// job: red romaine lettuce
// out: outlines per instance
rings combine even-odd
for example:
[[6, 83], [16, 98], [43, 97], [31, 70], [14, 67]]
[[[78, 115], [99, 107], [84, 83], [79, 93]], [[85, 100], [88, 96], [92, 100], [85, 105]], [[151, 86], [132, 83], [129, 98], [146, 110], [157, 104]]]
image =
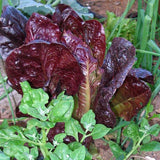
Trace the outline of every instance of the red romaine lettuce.
[[104, 73], [102, 77], [101, 83], [97, 95], [94, 106], [94, 110], [96, 115], [96, 119], [98, 123], [101, 123], [107, 126], [112, 127], [116, 124], [116, 118], [110, 107], [109, 102], [112, 97], [116, 91], [123, 83], [128, 73], [132, 67], [135, 61], [135, 49], [133, 45], [128, 41], [122, 38], [115, 38], [113, 41], [111, 46], [105, 58], [103, 65]]
[[17, 10], [13, 7], [9, 6], [5, 6], [3, 9], [3, 11], [0, 20], [0, 53], [3, 59], [3, 60], [7, 60], [6, 59], [10, 53], [11, 50], [18, 47], [24, 43], [25, 35], [25, 27], [27, 20], [27, 19], [21, 12]]
[[[141, 69], [131, 69], [135, 61], [135, 48], [130, 42], [122, 38], [115, 38], [104, 60], [106, 46], [104, 30], [102, 24], [95, 20], [83, 21], [71, 7], [60, 3], [57, 7], [55, 12], [51, 19], [36, 13], [32, 14], [26, 25], [26, 44], [12, 51], [6, 62], [6, 69], [8, 77], [8, 81], [12, 87], [21, 93], [21, 89], [19, 83], [26, 80], [29, 81], [32, 87], [37, 88], [41, 87], [48, 92], [52, 98], [56, 97], [62, 90], [66, 90], [66, 94], [74, 95], [75, 101], [75, 109], [74, 116], [79, 119], [91, 108], [93, 109], [96, 115], [97, 123], [105, 124], [108, 127], [114, 127], [116, 123], [116, 116], [120, 116], [129, 121], [148, 101], [150, 96], [150, 90], [142, 80], [153, 83], [153, 76], [148, 72]], [[129, 95], [126, 89], [128, 85], [132, 91]], [[134, 104], [131, 106], [127, 106], [123, 103], [127, 101], [127, 104]], [[145, 96], [145, 97], [140, 104], [140, 99]], [[122, 112], [126, 110], [130, 112]], [[124, 99], [121, 101], [122, 96]], [[137, 107], [134, 106], [138, 103]]]
[[79, 65], [74, 57], [69, 51], [66, 47], [60, 44], [53, 43], [49, 43], [44, 41], [32, 41], [32, 42], [22, 46], [14, 50], [6, 60], [6, 70], [8, 77], [8, 81], [10, 85], [20, 93], [22, 93], [21, 88], [19, 83], [26, 80], [30, 83], [32, 87], [37, 88], [43, 88], [50, 93], [52, 97], [59, 93], [62, 90], [66, 90], [67, 94], [74, 95], [78, 90], [83, 76], [81, 71]]

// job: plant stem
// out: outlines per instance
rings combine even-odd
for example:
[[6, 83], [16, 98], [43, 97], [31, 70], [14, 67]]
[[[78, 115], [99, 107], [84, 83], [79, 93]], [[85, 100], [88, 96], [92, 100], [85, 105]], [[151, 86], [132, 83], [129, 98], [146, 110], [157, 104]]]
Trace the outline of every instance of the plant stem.
[[43, 129], [41, 130], [42, 134], [42, 144], [40, 145], [40, 149], [44, 157], [44, 160], [46, 157], [46, 160], [49, 156], [49, 152], [47, 148], [46, 147], [46, 142], [47, 140], [46, 133], [45, 129]]
[[0, 79], [2, 80], [2, 84], [7, 97], [11, 111], [14, 125], [15, 123], [15, 117], [14, 113], [13, 108], [10, 97], [9, 96], [8, 92], [6, 88], [6, 86], [3, 79], [1, 72], [0, 73]]
[[121, 137], [121, 133], [122, 129], [120, 128], [117, 133], [117, 141], [116, 139], [117, 144], [120, 144]]
[[125, 160], [127, 160], [138, 148], [145, 137], [149, 135], [148, 134], [144, 134], [140, 139], [136, 145], [134, 145], [132, 150], [128, 153], [124, 159]]

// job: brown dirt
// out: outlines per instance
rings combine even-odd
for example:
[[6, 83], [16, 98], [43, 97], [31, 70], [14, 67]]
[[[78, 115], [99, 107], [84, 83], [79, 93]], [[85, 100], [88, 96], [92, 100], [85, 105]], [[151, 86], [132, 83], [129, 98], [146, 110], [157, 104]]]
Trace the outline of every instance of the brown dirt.
[[[78, 0], [78, 2], [85, 6], [86, 6], [92, 11], [99, 14], [100, 15], [104, 17], [106, 17], [106, 11], [114, 12], [117, 16], [121, 16], [121, 15], [124, 11], [127, 5], [128, 1], [129, 0]], [[137, 8], [138, 2], [137, 0], [128, 14], [137, 12]]]

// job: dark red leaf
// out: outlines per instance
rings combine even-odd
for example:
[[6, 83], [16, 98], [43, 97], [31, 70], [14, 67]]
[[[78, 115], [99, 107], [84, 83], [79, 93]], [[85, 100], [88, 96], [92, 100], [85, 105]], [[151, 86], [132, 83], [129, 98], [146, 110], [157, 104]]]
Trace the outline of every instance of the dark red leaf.
[[24, 43], [25, 35], [25, 27], [27, 20], [27, 19], [21, 12], [10, 6], [5, 6], [3, 9], [3, 11], [0, 20], [0, 53], [1, 55], [4, 60], [8, 57], [10, 51], [17, 47], [18, 47]]
[[136, 115], [148, 102], [151, 95], [151, 91], [149, 87], [142, 81], [135, 77], [131, 75], [128, 75], [125, 80], [123, 84], [117, 91], [113, 97], [110, 103], [112, 107], [112, 109], [117, 116], [122, 117], [127, 121], [130, 121], [132, 117]]
[[104, 73], [102, 77], [101, 84], [93, 107], [95, 112], [96, 116], [97, 123], [102, 123], [108, 127], [113, 127], [116, 123], [116, 118], [113, 112], [110, 107], [109, 102], [112, 97], [115, 93], [118, 88], [122, 85], [128, 73], [132, 67], [135, 61], [135, 49], [133, 45], [128, 41], [122, 38], [115, 38], [113, 41], [111, 46], [106, 56], [102, 67], [104, 68]]
[[71, 95], [75, 94], [78, 90], [83, 76], [80, 69], [79, 65], [74, 57], [69, 51], [67, 48], [60, 44], [46, 43], [48, 42], [42, 41], [32, 41], [32, 43], [29, 43], [18, 48], [13, 51], [6, 61], [6, 70], [9, 84], [20, 93], [22, 93], [19, 83], [26, 80], [30, 83], [33, 88], [44, 88], [50, 92], [52, 96], [57, 96], [55, 95], [60, 93], [59, 92], [57, 92], [65, 89], [67, 93], [67, 94]]
[[78, 106], [75, 114], [76, 118], [81, 118], [83, 114], [87, 112], [90, 108], [91, 107], [92, 99], [94, 99], [95, 95], [95, 94], [100, 83], [102, 72], [102, 71], [98, 66], [97, 60], [92, 57], [90, 48], [80, 39], [78, 38], [69, 31], [63, 34], [63, 37], [65, 45], [69, 48], [79, 63], [82, 71], [83, 73], [84, 78], [80, 86], [80, 88], [78, 94]]
[[[104, 99], [102, 92], [101, 93], [102, 95], [100, 96], [98, 97], [97, 95], [96, 100], [96, 108], [94, 110], [96, 117], [95, 116], [96, 120], [96, 123], [101, 124], [103, 124], [108, 127], [113, 128], [116, 124], [116, 117], [114, 113], [111, 109], [109, 103]], [[100, 95], [100, 92], [99, 94]]]
[[25, 42], [27, 43], [33, 40], [38, 40], [38, 39], [47, 41], [52, 43], [59, 42], [60, 42], [61, 34], [61, 32], [57, 24], [52, 23], [52, 20], [44, 16], [37, 13], [33, 13], [29, 19], [26, 25], [26, 37]]
[[62, 25], [62, 30], [64, 30], [68, 31], [69, 30], [78, 37], [82, 39], [83, 39], [84, 33], [84, 29], [81, 21], [78, 20], [78, 19], [71, 15], [69, 15], [65, 20]]
[[131, 69], [135, 61], [135, 49], [133, 45], [128, 41], [123, 38], [114, 38], [114, 39], [110, 48], [106, 56], [102, 67], [104, 68], [104, 74], [102, 78], [101, 85], [102, 89], [104, 86], [106, 91], [105, 94], [106, 94], [105, 97], [108, 102], [112, 97], [116, 91], [116, 89], [120, 87], [123, 83], [127, 75]]
[[53, 22], [58, 24], [60, 27], [62, 24], [70, 15], [76, 18], [77, 20], [78, 21], [83, 22], [83, 21], [79, 16], [70, 6], [63, 4], [58, 4], [54, 13], [52, 17]]
[[67, 94], [70, 95], [74, 95], [78, 90], [80, 85], [83, 78], [83, 76], [79, 65], [77, 61], [74, 57], [69, 51], [66, 47], [60, 44], [51, 44], [52, 48], [52, 51], [51, 49], [47, 50], [45, 48], [42, 50], [47, 52], [43, 58], [43, 68], [46, 75], [50, 81], [50, 86], [49, 84], [50, 92], [53, 95], [55, 92], [57, 88], [56, 87], [60, 85], [62, 90], [66, 90]]
[[48, 45], [45, 43], [33, 43], [31, 44], [23, 45], [20, 47], [12, 51], [11, 53], [6, 60], [6, 65], [5, 63], [6, 68], [6, 72], [8, 77], [8, 83], [15, 89], [20, 93], [22, 94], [22, 91], [19, 83], [26, 80], [30, 82], [31, 86], [35, 88], [43, 88], [43, 87], [45, 84], [46, 79], [45, 79], [41, 64], [40, 53], [42, 52], [41, 49], [41, 45]]
[[154, 84], [154, 78], [151, 72], [147, 70], [140, 68], [135, 68], [131, 69], [129, 73], [133, 76], [138, 78], [144, 81], [149, 83]]
[[104, 29], [101, 23], [95, 20], [88, 20], [87, 22], [86, 20], [83, 26], [84, 30], [84, 37], [83, 37], [85, 42], [90, 46], [93, 52], [93, 56], [98, 60], [99, 66], [102, 66], [105, 54], [106, 47], [105, 34]]

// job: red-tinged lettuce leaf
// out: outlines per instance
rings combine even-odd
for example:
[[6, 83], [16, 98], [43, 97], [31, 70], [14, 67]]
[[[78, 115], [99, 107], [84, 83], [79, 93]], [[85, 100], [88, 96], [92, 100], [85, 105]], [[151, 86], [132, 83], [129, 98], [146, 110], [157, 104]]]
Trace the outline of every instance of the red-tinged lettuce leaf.
[[10, 85], [20, 93], [23, 94], [20, 86], [20, 82], [27, 80], [33, 88], [44, 88], [45, 90], [50, 92], [51, 96], [56, 96], [60, 91], [65, 89], [68, 95], [75, 94], [78, 90], [83, 76], [81, 71], [79, 65], [74, 57], [67, 48], [60, 44], [48, 43], [44, 41], [32, 41], [32, 42], [22, 46], [12, 51], [12, 53], [8, 57], [6, 61], [6, 72], [8, 77], [8, 81]]
[[127, 121], [130, 121], [132, 117], [136, 115], [148, 102], [150, 98], [151, 94], [151, 91], [149, 87], [142, 81], [135, 77], [131, 75], [128, 75], [125, 80], [123, 84], [117, 91], [111, 100], [110, 103], [112, 109], [117, 116], [122, 117]]
[[84, 33], [84, 29], [81, 21], [80, 21], [72, 15], [69, 15], [65, 20], [62, 25], [62, 27], [61, 27], [64, 32], [64, 30], [67, 31], [69, 30], [78, 37], [82, 39], [83, 39]]
[[135, 49], [133, 45], [128, 41], [122, 38], [114, 38], [114, 39], [110, 48], [105, 58], [103, 65], [104, 73], [102, 77], [101, 83], [98, 91], [94, 105], [94, 110], [96, 115], [96, 119], [97, 123], [101, 123], [107, 126], [108, 127], [113, 127], [116, 123], [116, 118], [114, 114], [110, 108], [109, 102], [112, 97], [115, 93], [118, 88], [122, 85], [126, 77], [133, 65], [135, 61]]
[[86, 42], [91, 48], [92, 49], [94, 58], [96, 58], [98, 60], [99, 66], [102, 66], [105, 54], [106, 46], [105, 36], [105, 32], [102, 24], [96, 20], [87, 20], [89, 21], [85, 21], [85, 23], [83, 25], [84, 35], [83, 40], [84, 38], [84, 42]]
[[113, 128], [116, 124], [116, 117], [114, 113], [111, 109], [109, 103], [105, 100], [104, 96], [105, 94], [105, 92], [103, 96], [103, 90], [100, 92], [98, 92], [98, 96], [96, 97], [94, 107], [95, 107], [94, 110], [96, 117], [95, 116], [96, 120], [96, 123], [100, 124], [104, 124], [106, 126], [110, 128]]
[[46, 74], [47, 78], [50, 83], [49, 86], [49, 90], [52, 96], [56, 93], [56, 95], [60, 93], [62, 89], [63, 90], [66, 90], [66, 92], [68, 95], [72, 95], [76, 94], [79, 88], [79, 84], [80, 85], [83, 78], [83, 75], [79, 65], [77, 61], [71, 53], [64, 45], [60, 44], [55, 44], [51, 43], [52, 49], [48, 48], [50, 49], [43, 48], [43, 52], [44, 51], [48, 52], [46, 54], [42, 53], [43, 69]]
[[69, 48], [79, 63], [82, 71], [83, 73], [84, 79], [82, 80], [78, 94], [78, 105], [74, 114], [76, 117], [77, 118], [81, 118], [83, 114], [87, 112], [90, 108], [91, 107], [92, 99], [94, 99], [97, 89], [100, 83], [102, 72], [102, 68], [101, 70], [98, 66], [97, 60], [92, 57], [90, 48], [80, 39], [74, 35], [69, 31], [65, 32], [64, 31], [63, 38], [64, 44]]
[[58, 25], [53, 23], [52, 20], [44, 16], [37, 13], [33, 13], [29, 19], [26, 25], [26, 37], [25, 42], [27, 43], [33, 40], [44, 40], [52, 43], [59, 42], [60, 42], [61, 34], [61, 32]]
[[147, 70], [140, 68], [134, 68], [130, 70], [129, 74], [131, 74], [131, 75], [136, 77], [144, 81], [149, 83], [154, 84], [154, 78], [151, 72]]
[[135, 48], [132, 44], [132, 43], [123, 38], [119, 38], [121, 37], [117, 38], [114, 38], [111, 46], [106, 56], [102, 67], [104, 70], [104, 72], [101, 83], [101, 88], [102, 88], [107, 91], [105, 91], [105, 98], [109, 103], [109, 101], [112, 97], [116, 91], [123, 83], [127, 75], [131, 69], [136, 59], [135, 58]]
[[45, 43], [33, 43], [31, 44], [23, 45], [20, 47], [13, 50], [6, 60], [5, 66], [7, 75], [8, 77], [8, 81], [9, 85], [20, 93], [22, 94], [22, 91], [20, 86], [20, 82], [26, 81], [26, 80], [30, 83], [32, 87], [37, 88], [42, 88], [45, 84], [46, 79], [45, 79], [41, 64], [41, 62], [40, 53], [42, 52], [41, 47], [41, 45], [45, 45]]
[[0, 20], [0, 53], [3, 59], [3, 60], [7, 60], [6, 59], [10, 53], [10, 51], [17, 47], [18, 47], [24, 43], [25, 35], [25, 27], [27, 20], [27, 19], [21, 12], [10, 6], [5, 6], [3, 9], [2, 14]]
[[64, 21], [71, 15], [77, 19], [78, 21], [83, 22], [83, 21], [79, 16], [70, 6], [63, 4], [58, 4], [52, 17], [53, 22], [58, 24], [60, 27]]

